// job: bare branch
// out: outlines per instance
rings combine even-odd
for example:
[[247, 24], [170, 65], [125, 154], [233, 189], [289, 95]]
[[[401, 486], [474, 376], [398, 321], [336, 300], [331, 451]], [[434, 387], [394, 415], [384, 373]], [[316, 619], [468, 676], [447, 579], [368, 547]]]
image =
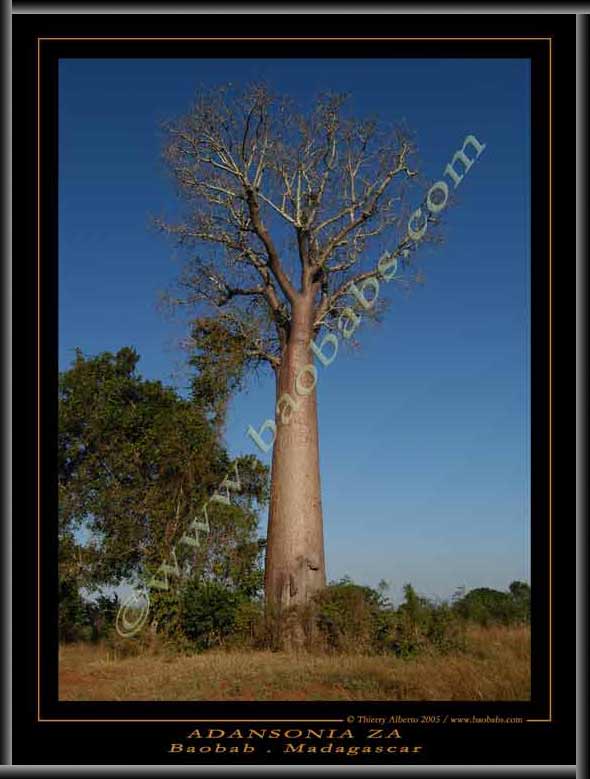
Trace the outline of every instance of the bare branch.
[[294, 226], [298, 226], [298, 222], [286, 212], [286, 210], [282, 207], [277, 206], [271, 199], [265, 196], [262, 192], [258, 192], [258, 196], [274, 210], [280, 215], [287, 221]]
[[407, 167], [406, 158], [409, 151], [409, 146], [404, 144], [398, 156], [397, 164], [386, 172], [379, 184], [375, 183], [368, 187], [360, 215], [341, 228], [328, 242], [321, 252], [317, 260], [317, 266], [323, 265], [333, 252], [349, 234], [377, 214], [380, 199], [395, 176], [404, 171], [410, 177], [416, 174]]
[[[190, 261], [182, 281], [185, 304], [210, 306], [214, 316], [230, 316], [234, 334], [242, 340], [249, 359], [266, 359], [275, 369], [295, 325], [294, 308], [309, 307], [309, 318], [316, 326], [331, 327], [352, 281], [360, 283], [374, 273], [367, 268], [368, 258], [400, 239], [402, 217], [407, 220], [406, 191], [416, 173], [409, 162], [414, 149], [407, 131], [382, 129], [375, 121], [360, 121], [346, 116], [343, 96], [322, 95], [308, 114], [300, 115], [286, 100], [275, 97], [263, 87], [253, 85], [239, 94], [229, 88], [199, 96], [190, 112], [168, 128], [169, 134], [166, 157], [180, 194], [187, 206], [187, 215], [176, 224], [159, 223], [160, 228], [175, 238], [183, 249], [194, 246], [205, 261]], [[248, 316], [255, 325], [247, 326]]]
[[246, 198], [253, 227], [256, 234], [263, 244], [266, 250], [268, 257], [268, 264], [271, 270], [282, 290], [291, 303], [296, 301], [298, 294], [289, 279], [283, 268], [273, 241], [261, 219], [259, 206], [253, 189], [249, 186], [246, 190]]

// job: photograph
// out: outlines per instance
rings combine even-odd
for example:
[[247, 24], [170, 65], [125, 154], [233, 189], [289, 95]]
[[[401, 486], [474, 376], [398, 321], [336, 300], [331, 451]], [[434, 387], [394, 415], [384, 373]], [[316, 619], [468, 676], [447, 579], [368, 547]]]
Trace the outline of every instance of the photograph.
[[530, 65], [526, 59], [406, 59], [73, 59], [59, 61], [59, 698], [66, 701], [187, 700], [526, 700], [530, 699]]
[[576, 471], [571, 459], [574, 407], [568, 386], [573, 338], [576, 244], [573, 222], [577, 168], [574, 164], [577, 16], [480, 14], [374, 15], [323, 19], [313, 33], [294, 15], [269, 17], [270, 30], [262, 33], [257, 16], [195, 14], [15, 14], [13, 21], [13, 354], [21, 360], [14, 384], [11, 659], [13, 764], [185, 770], [256, 770], [394, 766], [399, 776], [479, 769], [571, 768], [576, 760], [576, 641]]

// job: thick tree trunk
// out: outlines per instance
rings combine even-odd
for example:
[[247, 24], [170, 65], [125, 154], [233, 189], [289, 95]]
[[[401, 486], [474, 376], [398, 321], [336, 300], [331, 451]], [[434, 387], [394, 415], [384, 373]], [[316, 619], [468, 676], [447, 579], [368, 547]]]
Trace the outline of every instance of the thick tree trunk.
[[304, 393], [314, 383], [312, 374], [308, 371], [301, 373], [301, 369], [313, 363], [313, 355], [308, 346], [312, 335], [312, 309], [309, 301], [294, 309], [290, 334], [277, 375], [277, 401], [286, 393], [298, 404], [296, 408], [289, 408], [289, 401], [281, 403], [280, 408], [288, 419], [287, 423], [281, 420], [281, 413], [276, 414], [277, 431], [273, 452], [271, 478], [271, 491], [265, 572], [265, 589], [267, 604], [280, 612], [289, 607], [306, 603], [313, 594], [324, 587], [326, 582], [319, 463], [319, 449], [316, 390]]

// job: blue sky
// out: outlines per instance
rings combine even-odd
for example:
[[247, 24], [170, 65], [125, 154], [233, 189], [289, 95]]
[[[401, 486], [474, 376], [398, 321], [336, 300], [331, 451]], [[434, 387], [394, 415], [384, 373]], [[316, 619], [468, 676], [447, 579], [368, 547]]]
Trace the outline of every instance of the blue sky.
[[[328, 576], [335, 579], [345, 574], [371, 586], [386, 578], [396, 601], [407, 580], [428, 596], [448, 597], [460, 585], [504, 588], [514, 579], [529, 579], [530, 386], [529, 113], [529, 63], [525, 60], [89, 60], [70, 59], [60, 62], [60, 284], [59, 331], [60, 369], [66, 369], [78, 345], [87, 355], [131, 345], [141, 354], [140, 372], [184, 390], [189, 381], [177, 339], [186, 334], [181, 321], [171, 321], [157, 310], [158, 292], [172, 284], [181, 266], [172, 246], [149, 227], [150, 216], [172, 211], [175, 195], [161, 161], [161, 121], [185, 112], [197, 87], [264, 79], [276, 90], [290, 94], [304, 106], [324, 90], [351, 92], [351, 108], [357, 115], [377, 114], [386, 121], [404, 120], [415, 133], [424, 175], [435, 180], [470, 132], [487, 147], [460, 185], [456, 204], [444, 211], [444, 246], [421, 250], [420, 261], [427, 282], [406, 297], [396, 296], [380, 327], [362, 325], [357, 332], [363, 348], [351, 355], [341, 351], [332, 365], [321, 370], [318, 384], [323, 498]], [[232, 404], [225, 439], [231, 454], [254, 452], [270, 463], [245, 434], [249, 423], [256, 427], [273, 414], [274, 391], [271, 378], [254, 381]]]

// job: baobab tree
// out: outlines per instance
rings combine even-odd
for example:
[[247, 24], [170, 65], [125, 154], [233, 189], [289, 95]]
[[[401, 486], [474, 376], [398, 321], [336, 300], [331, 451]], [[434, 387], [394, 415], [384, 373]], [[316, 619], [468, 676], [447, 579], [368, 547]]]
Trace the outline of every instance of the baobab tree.
[[[237, 93], [229, 88], [199, 95], [187, 115], [167, 124], [165, 155], [186, 208], [180, 220], [157, 219], [158, 227], [177, 238], [188, 254], [172, 301], [193, 311], [190, 343], [200, 397], [209, 396], [211, 407], [219, 413], [248, 370], [270, 365], [276, 381], [276, 435], [273, 449], [265, 576], [266, 601], [282, 608], [306, 602], [326, 582], [320, 481], [317, 400], [313, 372], [303, 370], [314, 360], [310, 346], [332, 332], [350, 340], [361, 316], [355, 313], [351, 284], [358, 286], [375, 274], [376, 256], [388, 247], [388, 267], [398, 259], [410, 275], [410, 254], [416, 247], [416, 233], [408, 233], [407, 186], [417, 175], [410, 133], [400, 128], [384, 129], [375, 121], [353, 119], [347, 114], [345, 97], [330, 95], [320, 97], [306, 115], [296, 111], [287, 99], [275, 97], [265, 87], [255, 86]], [[374, 293], [362, 315], [375, 318], [382, 302]], [[423, 219], [436, 221], [431, 212]]]

